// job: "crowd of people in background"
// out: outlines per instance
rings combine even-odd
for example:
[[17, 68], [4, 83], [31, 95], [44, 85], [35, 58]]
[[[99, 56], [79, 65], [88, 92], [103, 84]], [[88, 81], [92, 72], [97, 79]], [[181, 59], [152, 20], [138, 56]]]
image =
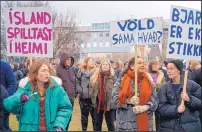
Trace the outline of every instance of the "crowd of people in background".
[[[102, 131], [102, 123], [105, 118], [108, 131], [197, 131], [201, 131], [201, 89], [202, 85], [201, 72], [201, 63], [197, 61], [189, 61], [187, 88], [186, 92], [183, 92], [184, 78], [184, 66], [181, 60], [162, 61], [153, 60], [147, 63], [142, 57], [132, 58], [124, 62], [105, 59], [96, 61], [93, 57], [88, 57], [74, 65], [74, 58], [67, 53], [61, 53], [60, 62], [57, 66], [45, 59], [28, 59], [23, 63], [8, 62], [0, 61], [1, 73], [0, 86], [1, 90], [0, 99], [0, 131], [11, 131], [9, 124], [9, 117], [10, 113], [15, 114], [19, 122], [19, 131], [68, 131], [72, 116], [75, 100], [78, 96], [81, 113], [81, 118], [80, 122], [82, 127], [81, 131], [87, 131], [88, 125], [88, 116], [90, 114], [94, 131]], [[135, 66], [137, 69], [137, 84], [135, 82]], [[135, 91], [135, 86], [137, 86], [137, 91]], [[184, 105], [180, 104], [184, 100]]]

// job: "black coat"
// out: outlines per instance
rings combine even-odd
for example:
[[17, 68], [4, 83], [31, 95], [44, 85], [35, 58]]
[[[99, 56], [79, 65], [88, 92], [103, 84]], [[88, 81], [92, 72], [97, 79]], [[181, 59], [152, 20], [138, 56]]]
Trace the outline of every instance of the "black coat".
[[196, 70], [195, 70], [190, 73], [188, 74], [190, 74], [189, 79], [194, 81], [202, 87], [202, 81], [201, 68], [200, 68]]
[[3, 106], [3, 99], [7, 98], [8, 97], [8, 93], [4, 86], [0, 84], [0, 131], [9, 131], [10, 130], [9, 125], [9, 114], [5, 109]]
[[183, 89], [183, 80], [185, 79], [182, 79], [179, 90], [175, 94], [172, 89], [172, 84], [171, 80], [164, 84], [160, 89], [158, 95], [159, 101], [159, 105], [157, 111], [160, 115], [160, 124], [156, 124], [160, 126], [160, 131], [192, 131], [196, 132], [197, 131], [201, 131], [201, 129], [198, 110], [201, 110], [201, 89], [200, 85], [196, 84], [194, 81], [188, 80], [187, 85], [187, 93], [190, 99], [190, 102], [185, 102], [185, 106], [186, 108], [184, 112], [185, 113], [180, 114], [176, 111], [181, 102], [181, 93]]

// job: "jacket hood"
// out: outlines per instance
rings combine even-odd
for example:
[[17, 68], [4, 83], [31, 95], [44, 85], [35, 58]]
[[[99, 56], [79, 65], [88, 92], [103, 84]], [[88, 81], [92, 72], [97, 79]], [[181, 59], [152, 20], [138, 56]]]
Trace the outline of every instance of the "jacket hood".
[[65, 61], [69, 58], [71, 58], [71, 63], [70, 67], [72, 67], [74, 63], [74, 58], [70, 55], [67, 53], [62, 53], [60, 59], [60, 65], [63, 67], [67, 67], [65, 65]]
[[[60, 85], [61, 87], [62, 83], [62, 80], [59, 78], [55, 76], [51, 76], [52, 82], [53, 80], [53, 85], [55, 86]], [[29, 84], [29, 80], [28, 77], [24, 77], [26, 78], [21, 79], [19, 83], [19, 87], [22, 88], [24, 88], [25, 87], [28, 82]]]
[[18, 64], [14, 64], [14, 67], [13, 71], [17, 71], [19, 67], [18, 68]]

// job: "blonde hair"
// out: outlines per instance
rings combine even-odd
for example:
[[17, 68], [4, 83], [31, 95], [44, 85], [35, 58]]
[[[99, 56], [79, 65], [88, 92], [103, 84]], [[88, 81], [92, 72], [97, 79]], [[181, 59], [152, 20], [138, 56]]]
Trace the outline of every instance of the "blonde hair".
[[101, 71], [101, 67], [104, 62], [107, 62], [108, 63], [110, 67], [109, 72], [110, 70], [110, 76], [114, 76], [114, 69], [113, 69], [109, 60], [106, 59], [102, 61], [98, 67], [98, 69], [97, 67], [93, 75], [91, 76], [90, 80], [90, 84], [93, 88], [94, 87], [96, 82], [98, 78], [98, 76]]

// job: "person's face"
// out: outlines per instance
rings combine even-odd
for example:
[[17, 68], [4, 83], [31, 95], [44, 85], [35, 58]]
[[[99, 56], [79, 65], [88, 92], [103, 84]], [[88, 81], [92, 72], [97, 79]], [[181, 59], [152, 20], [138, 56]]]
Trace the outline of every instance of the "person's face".
[[179, 74], [180, 76], [180, 72], [177, 68], [173, 63], [168, 63], [167, 68], [167, 73], [170, 79], [176, 78]]
[[101, 68], [102, 71], [106, 72], [110, 70], [110, 64], [109, 66], [108, 61], [107, 63], [106, 61], [102, 63]]
[[87, 67], [92, 68], [95, 66], [94, 60], [91, 58], [90, 58], [87, 64]]
[[[145, 72], [146, 69], [145, 68], [144, 60], [142, 58], [138, 58], [137, 60], [137, 64], [135, 66], [137, 66], [137, 69], [139, 73]], [[130, 65], [130, 67], [133, 71], [135, 68], [134, 65]]]
[[66, 66], [70, 66], [71, 64], [71, 58], [68, 58], [65, 62], [65, 64]]
[[38, 81], [43, 83], [48, 82], [48, 81], [50, 77], [50, 73], [49, 69], [47, 65], [43, 64], [39, 69], [37, 75], [37, 79]]
[[125, 64], [125, 68], [129, 67], [128, 66], [128, 62], [126, 63]]
[[152, 71], [158, 71], [159, 69], [159, 65], [156, 63], [155, 62], [152, 66]]

